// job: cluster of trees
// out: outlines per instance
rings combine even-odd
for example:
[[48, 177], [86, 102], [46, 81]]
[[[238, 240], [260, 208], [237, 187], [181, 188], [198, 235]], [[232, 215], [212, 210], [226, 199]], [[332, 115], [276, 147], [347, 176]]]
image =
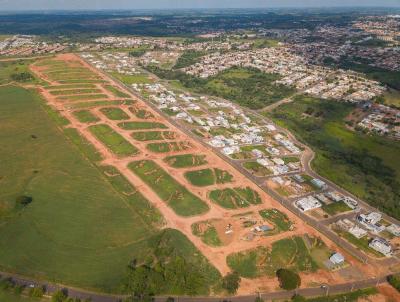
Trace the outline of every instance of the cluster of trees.
[[280, 287], [286, 290], [292, 290], [297, 288], [300, 287], [301, 283], [301, 279], [299, 275], [295, 272], [291, 270], [282, 268], [282, 269], [277, 270], [276, 275], [279, 281], [280, 285]]
[[[400, 146], [397, 142], [380, 137], [367, 136], [350, 130], [345, 127], [344, 119], [353, 108], [352, 105], [309, 98], [299, 95], [294, 103], [282, 105], [272, 112], [272, 117], [295, 133], [298, 137], [312, 148], [317, 153], [317, 158], [313, 163], [317, 171], [364, 199], [372, 205], [396, 218], [400, 218], [400, 186], [396, 170], [384, 163], [385, 156], [394, 156]], [[363, 190], [355, 190], [351, 183], [362, 184]], [[341, 169], [325, 169], [328, 162], [331, 167], [341, 167]], [[377, 148], [385, 152], [376, 153]], [[309, 118], [303, 118], [306, 113]], [[343, 170], [347, 173], [342, 176]]]
[[202, 56], [206, 55], [206, 52], [200, 51], [193, 51], [189, 50], [191, 51], [184, 51], [180, 57], [178, 59], [174, 67], [176, 69], [187, 67], [197, 63]]
[[19, 73], [14, 73], [10, 76], [13, 81], [22, 82], [26, 82], [32, 80], [33, 78], [32, 74], [28, 72], [23, 72]]

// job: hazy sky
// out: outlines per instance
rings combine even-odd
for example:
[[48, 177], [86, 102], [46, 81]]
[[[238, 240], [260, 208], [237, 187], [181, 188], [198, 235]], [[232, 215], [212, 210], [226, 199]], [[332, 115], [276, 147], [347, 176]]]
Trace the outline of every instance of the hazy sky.
[[58, 9], [165, 9], [188, 8], [238, 8], [265, 7], [290, 6], [310, 6], [314, 7], [338, 6], [393, 6], [400, 7], [400, 0], [0, 0], [0, 12], [3, 10], [22, 10], [43, 9], [47, 10]]

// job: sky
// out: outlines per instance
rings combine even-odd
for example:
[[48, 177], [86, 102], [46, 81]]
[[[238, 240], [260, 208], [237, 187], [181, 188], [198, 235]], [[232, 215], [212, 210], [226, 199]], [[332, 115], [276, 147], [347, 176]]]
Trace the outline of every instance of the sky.
[[95, 10], [108, 9], [166, 9], [209, 8], [257, 8], [280, 7], [321, 7], [344, 6], [379, 6], [400, 7], [400, 0], [0, 0], [0, 12], [3, 10], [60, 10], [71, 9], [75, 10], [82, 9], [91, 9]]

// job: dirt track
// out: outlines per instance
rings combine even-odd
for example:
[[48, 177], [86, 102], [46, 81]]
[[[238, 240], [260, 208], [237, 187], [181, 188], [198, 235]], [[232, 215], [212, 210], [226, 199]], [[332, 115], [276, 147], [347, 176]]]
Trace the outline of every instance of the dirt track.
[[[220, 272], [224, 275], [230, 271], [226, 263], [226, 257], [233, 252], [239, 252], [259, 246], [269, 246], [275, 241], [290, 236], [307, 234], [321, 237], [331, 250], [340, 250], [330, 241], [290, 212], [264, 192], [238, 171], [211, 151], [191, 138], [167, 121], [144, 102], [73, 54], [64, 54], [56, 57], [61, 60], [79, 62], [106, 81], [112, 84], [137, 101], [134, 106], [144, 108], [155, 116], [145, 121], [160, 122], [168, 126], [168, 130], [178, 133], [176, 141], [189, 141], [193, 147], [181, 152], [153, 153], [146, 149], [147, 142], [136, 141], [130, 135], [134, 131], [121, 129], [116, 125], [122, 121], [113, 121], [106, 118], [99, 110], [104, 107], [119, 107], [130, 116], [130, 121], [144, 121], [135, 117], [129, 109], [129, 105], [107, 106], [99, 106], [95, 108], [89, 109], [100, 121], [93, 123], [80, 123], [68, 108], [68, 101], [60, 102], [44, 88], [39, 88], [42, 94], [51, 106], [57, 110], [70, 121], [69, 127], [75, 128], [90, 142], [94, 145], [104, 158], [102, 164], [113, 165], [161, 212], [166, 221], [166, 227], [177, 229], [184, 233]], [[232, 215], [261, 210], [267, 208], [275, 208], [286, 214], [293, 223], [295, 227], [294, 231], [287, 232], [267, 237], [257, 237], [252, 241], [247, 241], [235, 239], [226, 246], [218, 247], [211, 247], [203, 243], [201, 239], [192, 233], [191, 225], [196, 222], [213, 219], [222, 219], [229, 221]], [[153, 160], [169, 174], [208, 204], [210, 210], [205, 214], [186, 218], [178, 215], [148, 186], [143, 181], [126, 167], [131, 161], [143, 159]], [[189, 183], [183, 175], [186, 171], [199, 169], [199, 167], [180, 169], [172, 168], [162, 160], [165, 156], [185, 153], [202, 154], [206, 155], [207, 165], [201, 167], [212, 167], [226, 170], [233, 175], [233, 182], [221, 185], [215, 185], [204, 188], [196, 187]], [[207, 195], [208, 190], [242, 186], [249, 186], [260, 194], [263, 204], [234, 210], [227, 210], [218, 206], [209, 199]], [[141, 151], [138, 155], [122, 158], [115, 155], [91, 134], [87, 127], [93, 124], [106, 124], [121, 135], [129, 142]], [[243, 279], [239, 294], [253, 293], [264, 288], [274, 290], [277, 286], [276, 280], [264, 278], [249, 280]], [[313, 274], [302, 274], [303, 280], [303, 285], [316, 280], [321, 283], [337, 283], [345, 281], [338, 273], [321, 271]], [[367, 273], [369, 270], [374, 273], [372, 269], [367, 270], [346, 253], [341, 251], [350, 263]], [[31, 68], [39, 77], [44, 78], [52, 85], [60, 84], [50, 80], [42, 74], [43, 69], [33, 65]], [[101, 89], [103, 94], [107, 94], [108, 100], [119, 99], [97, 84], [97, 88]]]

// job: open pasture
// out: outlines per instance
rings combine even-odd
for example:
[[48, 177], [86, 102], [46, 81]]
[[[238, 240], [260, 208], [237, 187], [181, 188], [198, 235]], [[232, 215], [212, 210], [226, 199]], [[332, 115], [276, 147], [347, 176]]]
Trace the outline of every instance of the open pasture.
[[228, 188], [221, 190], [214, 190], [209, 193], [209, 198], [214, 202], [224, 208], [228, 209], [232, 209], [248, 207], [252, 205], [260, 204], [262, 201], [258, 193], [249, 187], [243, 188], [237, 187], [239, 188]]
[[186, 179], [192, 184], [199, 187], [208, 186], [216, 184], [222, 184], [227, 183], [232, 181], [233, 177], [229, 172], [216, 168], [213, 169], [209, 168], [208, 169], [204, 169], [186, 172], [185, 175]]
[[94, 136], [98, 139], [111, 151], [118, 156], [128, 156], [135, 155], [139, 152], [138, 149], [131, 144], [126, 140], [120, 134], [116, 132], [110, 127], [104, 124], [94, 125], [89, 127], [89, 129]]
[[136, 161], [129, 164], [129, 168], [137, 175], [164, 201], [180, 216], [190, 216], [202, 214], [209, 210], [206, 203], [186, 189], [184, 186], [179, 183], [165, 171], [154, 162], [149, 160], [143, 160], [141, 161]]

